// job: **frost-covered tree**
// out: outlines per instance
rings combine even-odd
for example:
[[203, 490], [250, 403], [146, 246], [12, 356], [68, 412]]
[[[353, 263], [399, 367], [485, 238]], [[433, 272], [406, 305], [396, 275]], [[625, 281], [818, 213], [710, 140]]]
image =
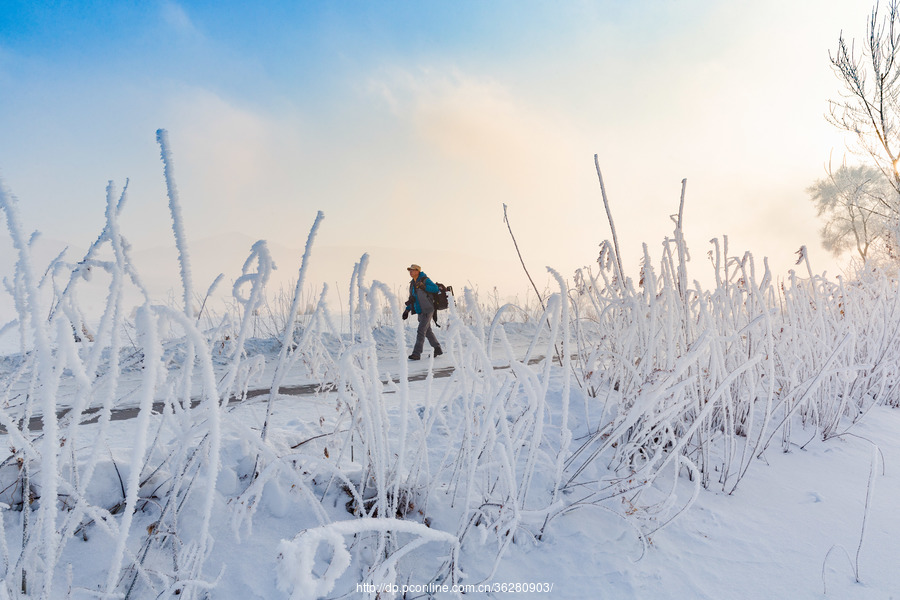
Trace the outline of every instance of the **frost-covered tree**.
[[837, 51], [829, 54], [832, 65], [844, 88], [840, 99], [830, 101], [829, 122], [855, 136], [856, 149], [876, 166], [900, 195], [900, 173], [897, 166], [900, 161], [900, 53], [900, 0], [891, 0], [885, 14], [879, 12], [879, 3], [875, 5], [868, 20], [867, 35], [862, 51], [857, 54], [854, 40], [847, 41], [842, 32], [839, 37]]
[[868, 166], [852, 166], [842, 165], [836, 170], [829, 170], [827, 177], [818, 180], [806, 190], [816, 205], [818, 216], [824, 218], [825, 223], [821, 230], [822, 241], [825, 248], [837, 255], [849, 249], [855, 249], [864, 262], [871, 257], [874, 250], [887, 250], [891, 244], [893, 227], [898, 210], [896, 192], [879, 169]]

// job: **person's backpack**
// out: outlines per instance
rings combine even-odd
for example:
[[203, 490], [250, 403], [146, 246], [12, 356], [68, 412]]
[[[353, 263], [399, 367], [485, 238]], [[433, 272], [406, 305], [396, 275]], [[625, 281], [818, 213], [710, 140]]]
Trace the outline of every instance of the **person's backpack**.
[[440, 327], [437, 317], [438, 311], [447, 309], [449, 305], [449, 301], [448, 294], [453, 296], [453, 290], [452, 286], [446, 286], [441, 283], [435, 283], [439, 289], [439, 291], [435, 293], [430, 293], [431, 299], [435, 309], [433, 316], [433, 320], [438, 327]]
[[446, 286], [441, 283], [435, 283], [439, 289], [438, 293], [432, 293], [432, 298], [435, 310], [444, 310], [448, 308], [449, 304], [448, 294], [453, 295], [453, 290], [452, 286]]

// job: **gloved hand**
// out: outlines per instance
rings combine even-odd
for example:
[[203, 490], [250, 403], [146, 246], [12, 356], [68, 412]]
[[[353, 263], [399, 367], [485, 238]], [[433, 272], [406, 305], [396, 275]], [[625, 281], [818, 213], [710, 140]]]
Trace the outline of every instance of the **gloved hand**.
[[406, 321], [409, 315], [409, 309], [406, 309], [402, 314], [402, 319]]

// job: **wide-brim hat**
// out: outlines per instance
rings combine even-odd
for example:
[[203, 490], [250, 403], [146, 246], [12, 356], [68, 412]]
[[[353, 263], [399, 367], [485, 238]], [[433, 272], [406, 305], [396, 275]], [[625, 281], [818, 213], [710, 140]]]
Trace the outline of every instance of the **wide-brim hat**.
[[421, 267], [419, 265], [415, 264], [411, 264], [407, 269], [409, 271], [415, 270], [416, 271], [421, 271]]

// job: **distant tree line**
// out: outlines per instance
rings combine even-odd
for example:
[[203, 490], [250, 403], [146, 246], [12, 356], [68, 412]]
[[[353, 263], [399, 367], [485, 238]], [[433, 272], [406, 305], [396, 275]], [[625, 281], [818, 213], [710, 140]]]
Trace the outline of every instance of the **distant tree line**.
[[900, 158], [900, 33], [900, 0], [891, 0], [884, 12], [877, 2], [868, 18], [866, 38], [857, 52], [856, 41], [840, 34], [836, 51], [829, 53], [830, 61], [842, 87], [839, 99], [830, 101], [828, 119], [836, 127], [850, 134], [853, 141], [851, 149], [863, 164], [855, 166], [846, 165], [846, 159], [836, 170], [829, 164], [826, 177], [817, 181], [807, 189], [825, 223], [821, 230], [823, 245], [837, 255], [853, 249], [863, 261], [900, 257], [900, 174], [897, 169]]

